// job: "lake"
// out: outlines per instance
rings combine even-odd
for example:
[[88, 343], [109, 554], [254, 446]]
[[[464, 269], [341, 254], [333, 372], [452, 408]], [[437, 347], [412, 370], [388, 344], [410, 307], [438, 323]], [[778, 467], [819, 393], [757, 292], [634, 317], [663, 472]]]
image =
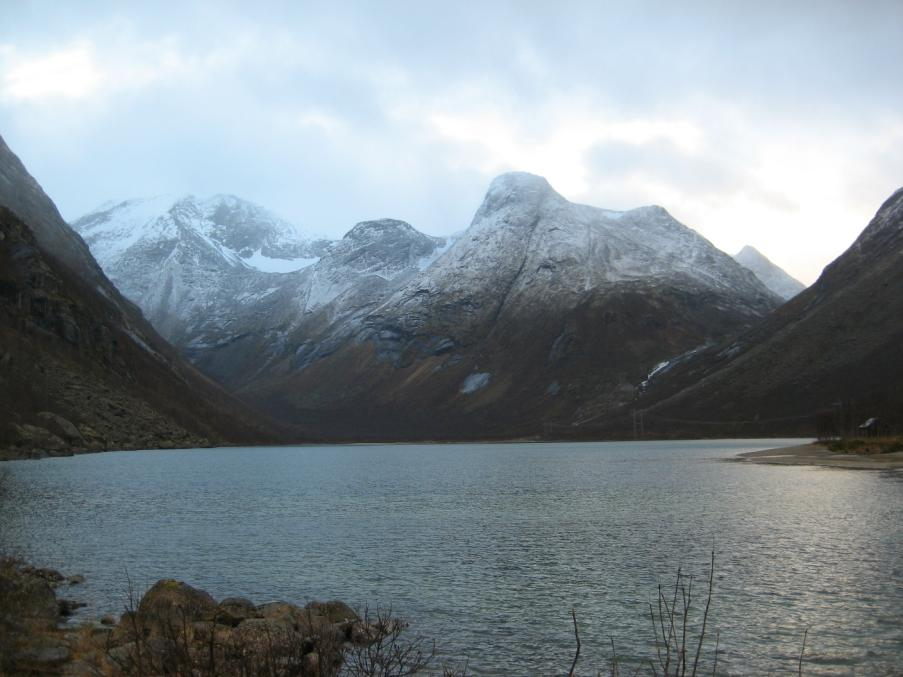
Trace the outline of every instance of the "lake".
[[718, 668], [724, 674], [795, 674], [803, 635], [808, 628], [804, 674], [901, 674], [903, 648], [903, 473], [725, 463], [737, 453], [799, 442], [792, 439], [664, 442], [326, 446], [122, 452], [2, 464], [9, 475], [1, 501], [0, 549], [88, 579], [69, 594], [88, 603], [87, 616], [123, 611], [129, 578], [142, 590], [161, 577], [177, 577], [218, 597], [242, 595], [255, 601], [341, 599], [356, 607], [387, 608], [411, 622], [410, 632], [435, 640], [443, 657], [467, 658], [471, 674], [567, 674], [575, 649], [570, 609], [576, 610], [582, 644], [578, 673], [593, 674], [609, 665], [612, 639], [623, 662], [654, 655], [648, 603], [656, 601], [658, 584], [673, 586], [678, 565], [694, 576], [694, 606], [703, 607], [711, 548], [716, 552], [714, 590], [705, 655], [710, 662], [718, 632]]

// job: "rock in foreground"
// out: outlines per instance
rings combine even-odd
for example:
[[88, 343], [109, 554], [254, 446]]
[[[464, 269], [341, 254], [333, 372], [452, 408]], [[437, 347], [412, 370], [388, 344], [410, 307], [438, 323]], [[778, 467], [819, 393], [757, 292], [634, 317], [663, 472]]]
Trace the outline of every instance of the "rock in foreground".
[[313, 602], [303, 607], [281, 601], [257, 606], [247, 599], [231, 597], [218, 602], [206, 592], [170, 578], [157, 582], [110, 628], [111, 618], [104, 623], [67, 627], [58, 626], [60, 605], [50, 581], [38, 570], [7, 561], [0, 572], [0, 674], [97, 675], [314, 675], [337, 675], [349, 651], [380, 638], [379, 625], [366, 622], [343, 602]]

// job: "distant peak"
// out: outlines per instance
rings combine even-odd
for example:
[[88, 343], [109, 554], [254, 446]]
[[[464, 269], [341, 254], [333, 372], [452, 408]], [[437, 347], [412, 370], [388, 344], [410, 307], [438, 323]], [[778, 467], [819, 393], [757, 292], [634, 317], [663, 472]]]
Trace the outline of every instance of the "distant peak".
[[547, 180], [543, 177], [526, 172], [507, 172], [498, 176], [491, 182], [489, 192], [504, 190], [529, 190], [550, 191], [554, 192]]
[[386, 218], [381, 219], [359, 222], [344, 236], [344, 239], [359, 240], [373, 240], [394, 233], [417, 233], [416, 229], [406, 222], [395, 219]]
[[751, 245], [746, 245], [733, 257], [736, 262], [750, 271], [771, 291], [786, 300], [790, 299], [805, 288], [803, 284], [791, 276]]
[[629, 212], [635, 215], [642, 215], [647, 217], [666, 218], [673, 220], [673, 217], [668, 210], [661, 206], [653, 204], [654, 205], [646, 205], [629, 210]]
[[754, 256], [757, 257], [765, 258], [763, 254], [758, 250], [754, 247], [750, 245], [745, 245], [733, 258], [748, 257]]
[[496, 177], [491, 183], [486, 194], [482, 205], [477, 215], [489, 213], [509, 205], [518, 205], [522, 208], [531, 208], [538, 209], [543, 202], [550, 197], [562, 199], [554, 190], [545, 178], [525, 172], [509, 172]]

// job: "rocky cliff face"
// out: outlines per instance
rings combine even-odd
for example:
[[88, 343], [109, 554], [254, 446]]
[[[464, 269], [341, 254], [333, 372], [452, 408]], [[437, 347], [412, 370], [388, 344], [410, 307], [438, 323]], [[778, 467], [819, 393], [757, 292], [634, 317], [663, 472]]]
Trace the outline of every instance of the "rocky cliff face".
[[273, 439], [274, 433], [219, 388], [182, 361], [145, 321], [136, 307], [124, 299], [95, 264], [81, 238], [64, 223], [53, 204], [4, 143], [0, 140], [0, 325], [0, 447], [6, 454], [23, 455], [97, 449], [200, 445]]
[[885, 430], [903, 428], [903, 353], [903, 238], [903, 188], [889, 198], [853, 245], [827, 268], [817, 281], [745, 334], [676, 363], [654, 379], [641, 406], [647, 407], [646, 430], [675, 434], [699, 434], [701, 421], [709, 434], [803, 434], [848, 432], [869, 417], [879, 417]]
[[635, 396], [637, 383], [661, 360], [748, 326], [776, 307], [780, 301], [747, 270], [658, 207], [615, 212], [568, 203], [542, 179], [525, 173], [500, 176], [491, 186], [469, 229], [443, 254], [419, 272], [372, 285], [354, 285], [330, 302], [310, 308], [306, 318], [283, 336], [283, 351], [242, 385], [240, 393], [269, 410], [315, 427], [322, 433], [382, 437], [450, 437], [506, 436], [541, 432], [546, 424], [593, 419]]
[[760, 281], [770, 290], [785, 300], [792, 298], [804, 289], [805, 285], [792, 277], [762, 254], [752, 246], [746, 246], [735, 255], [734, 259], [743, 266], [753, 272]]

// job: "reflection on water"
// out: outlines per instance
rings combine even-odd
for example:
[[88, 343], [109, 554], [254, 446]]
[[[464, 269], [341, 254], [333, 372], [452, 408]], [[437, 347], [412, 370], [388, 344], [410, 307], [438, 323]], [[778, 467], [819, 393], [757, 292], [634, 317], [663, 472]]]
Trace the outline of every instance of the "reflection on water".
[[719, 669], [728, 674], [794, 673], [804, 630], [808, 629], [806, 674], [894, 674], [903, 662], [903, 483], [899, 474], [723, 463], [718, 459], [776, 444], [751, 441], [703, 442], [362, 446], [128, 452], [5, 464], [11, 475], [0, 522], [0, 545], [38, 563], [89, 577], [79, 596], [91, 602], [90, 615], [122, 610], [128, 576], [146, 586], [161, 577], [179, 577], [218, 596], [243, 595], [254, 600], [340, 598], [354, 605], [390, 605], [449, 655], [468, 657], [472, 673], [567, 672], [574, 651], [569, 609], [576, 608], [583, 643], [581, 666], [585, 674], [606, 667], [612, 635], [622, 657], [648, 655], [652, 635], [648, 614], [659, 583], [671, 584], [678, 564], [694, 576], [701, 592], [713, 542], [717, 553], [715, 595], [708, 627], [720, 631]]

